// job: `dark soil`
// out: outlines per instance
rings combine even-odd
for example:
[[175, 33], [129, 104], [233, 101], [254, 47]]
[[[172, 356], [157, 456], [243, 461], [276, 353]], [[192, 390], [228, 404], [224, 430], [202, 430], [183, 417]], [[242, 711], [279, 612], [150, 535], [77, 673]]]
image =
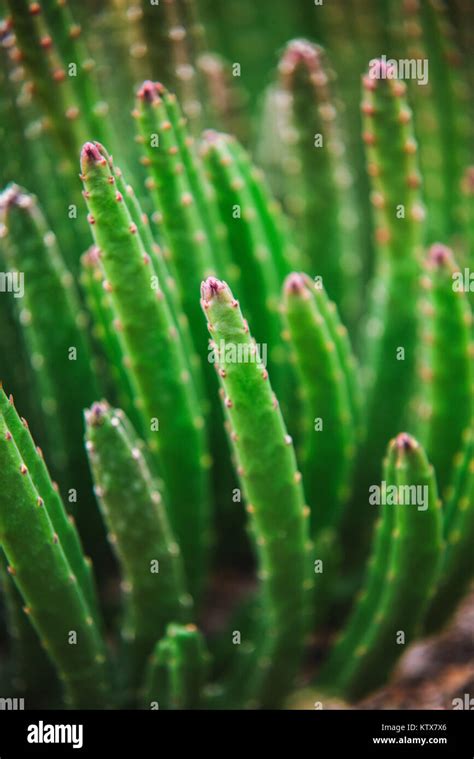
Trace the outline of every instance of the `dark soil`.
[[452, 622], [444, 632], [437, 636], [425, 640], [410, 647], [401, 659], [388, 685], [361, 701], [352, 705], [336, 700], [329, 700], [319, 694], [316, 688], [308, 688], [295, 693], [289, 701], [288, 707], [299, 709], [315, 709], [315, 702], [320, 701], [323, 709], [362, 709], [371, 710], [394, 709], [454, 709], [453, 699], [474, 699], [474, 592], [469, 595], [461, 606]]

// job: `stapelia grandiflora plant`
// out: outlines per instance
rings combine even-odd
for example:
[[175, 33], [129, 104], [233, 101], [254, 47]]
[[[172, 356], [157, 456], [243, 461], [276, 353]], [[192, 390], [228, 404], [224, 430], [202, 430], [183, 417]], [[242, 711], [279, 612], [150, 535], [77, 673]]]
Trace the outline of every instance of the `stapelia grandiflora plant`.
[[[209, 1], [113, 2], [96, 18], [87, 1], [72, 10], [66, 2], [8, 0], [0, 27], [1, 130], [0, 261], [0, 530], [2, 633], [9, 648], [0, 670], [2, 692], [24, 696], [28, 707], [187, 709], [283, 708], [294, 690], [308, 685], [322, 697], [356, 702], [387, 682], [399, 657], [414, 640], [442, 631], [466, 594], [474, 572], [474, 461], [471, 263], [474, 259], [472, 71], [465, 3], [366, 1], [355, 28], [341, 1], [308, 10], [306, 2], [276, 4], [271, 28], [251, 38], [245, 23], [259, 24], [258, 2], [229, 0], [224, 14]], [[317, 645], [317, 668], [304, 657]]]

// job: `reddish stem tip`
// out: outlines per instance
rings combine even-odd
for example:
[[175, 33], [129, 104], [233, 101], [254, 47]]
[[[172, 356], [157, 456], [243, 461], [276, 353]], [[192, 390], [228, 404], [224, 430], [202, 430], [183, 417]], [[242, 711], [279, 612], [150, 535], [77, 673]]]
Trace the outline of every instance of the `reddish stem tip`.
[[201, 284], [201, 297], [203, 301], [207, 303], [217, 297], [222, 293], [228, 289], [228, 288], [225, 282], [219, 280], [214, 277], [208, 277], [208, 279]]
[[21, 197], [22, 191], [18, 185], [11, 183], [0, 194], [0, 210], [4, 211], [15, 205]]
[[417, 448], [417, 444], [413, 437], [406, 433], [400, 433], [395, 440], [395, 446], [401, 451], [406, 451], [406, 452], [415, 450]]
[[372, 59], [369, 64], [368, 74], [363, 78], [363, 82], [366, 89], [373, 90], [376, 88], [378, 80], [392, 80], [396, 79], [396, 70], [394, 64], [382, 58], [383, 59]]
[[81, 153], [81, 161], [86, 162], [100, 162], [104, 159], [100, 152], [98, 145], [95, 143], [90, 142], [86, 142], [83, 147]]
[[217, 130], [213, 129], [208, 129], [203, 132], [202, 137], [202, 138], [205, 142], [210, 144], [218, 142], [220, 136], [221, 136], [219, 132]]
[[164, 92], [164, 88], [162, 84], [158, 82], [153, 82], [149, 80], [146, 80], [139, 89], [137, 94], [138, 98], [144, 102], [149, 103], [153, 103], [159, 100], [160, 95]]
[[324, 62], [325, 58], [324, 49], [320, 46], [304, 39], [297, 39], [289, 42], [283, 54], [279, 64], [279, 72], [282, 78], [282, 83], [289, 87], [291, 84], [291, 78], [299, 67], [305, 67], [310, 74], [312, 83], [317, 86], [327, 84], [327, 77], [324, 71]]
[[292, 67], [292, 68], [300, 63], [304, 63], [308, 64], [316, 62], [321, 56], [323, 50], [320, 46], [305, 39], [296, 39], [289, 42], [285, 49], [281, 60], [283, 67], [288, 66]]
[[105, 417], [109, 408], [109, 404], [105, 401], [100, 402], [95, 402], [90, 409], [85, 411], [86, 420], [87, 424], [93, 427], [101, 426], [104, 422]]
[[442, 266], [446, 264], [451, 261], [452, 257], [452, 253], [450, 248], [445, 245], [441, 243], [434, 243], [430, 248], [428, 252], [428, 258], [429, 262], [436, 266]]
[[300, 295], [305, 291], [307, 286], [305, 278], [302, 274], [295, 272], [288, 275], [285, 281], [284, 285], [284, 289], [285, 293], [289, 294]]

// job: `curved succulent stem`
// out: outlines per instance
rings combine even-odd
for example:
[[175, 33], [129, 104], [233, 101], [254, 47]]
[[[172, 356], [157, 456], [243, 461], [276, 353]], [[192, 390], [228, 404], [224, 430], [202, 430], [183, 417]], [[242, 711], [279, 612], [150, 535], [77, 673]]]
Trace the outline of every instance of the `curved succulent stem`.
[[145, 435], [144, 421], [136, 406], [136, 396], [134, 387], [124, 361], [124, 352], [120, 338], [114, 326], [115, 314], [109, 294], [104, 287], [104, 276], [100, 263], [100, 249], [93, 244], [81, 257], [81, 271], [80, 280], [87, 308], [92, 320], [92, 335], [100, 346], [99, 369], [104, 379], [104, 384], [109, 397], [116, 398], [119, 405], [128, 415], [141, 436]]
[[192, 598], [186, 593], [182, 559], [179, 547], [174, 539], [163, 502], [147, 463], [140, 443], [134, 435], [122, 412], [110, 409], [106, 403], [96, 403], [86, 414], [87, 430], [86, 445], [94, 478], [96, 492], [109, 533], [109, 539], [118, 557], [122, 572], [125, 603], [124, 625], [122, 633], [126, 646], [131, 648], [131, 670], [135, 685], [139, 680], [147, 658], [151, 652], [157, 636], [163, 635], [168, 619], [187, 621], [191, 612]]
[[[374, 211], [376, 258], [369, 309], [365, 320], [362, 351], [362, 380], [364, 395], [365, 436], [359, 455], [357, 491], [346, 527], [346, 546], [349, 553], [355, 555], [354, 563], [359, 563], [366, 549], [372, 521], [370, 510], [365, 506], [361, 513], [360, 503], [366, 500], [367, 487], [380, 477], [379, 466], [388, 437], [395, 434], [403, 425], [414, 391], [417, 351], [419, 340], [419, 307], [424, 209], [421, 203], [420, 189], [421, 183], [417, 162], [417, 145], [414, 138], [411, 113], [406, 102], [406, 84], [394, 78], [393, 67], [382, 60], [373, 60], [363, 82], [364, 93], [362, 108], [365, 124], [364, 139], [367, 150], [367, 167], [372, 187], [371, 199]], [[361, 537], [357, 542], [352, 539], [355, 529]]]
[[5, 614], [6, 627], [9, 637], [8, 653], [12, 669], [11, 676], [16, 692], [27, 699], [30, 708], [38, 708], [45, 707], [51, 703], [51, 699], [57, 698], [59, 683], [55, 669], [45, 650], [41, 645], [39, 636], [24, 609], [24, 602], [20, 593], [7, 569], [8, 564], [4, 555], [0, 553], [0, 591]]
[[182, 304], [175, 271], [169, 256], [169, 252], [163, 240], [159, 240], [160, 244], [156, 244], [150, 225], [148, 216], [144, 213], [132, 186], [126, 182], [121, 169], [115, 165], [112, 159], [101, 145], [100, 150], [107, 158], [118, 191], [126, 201], [132, 222], [136, 225], [137, 231], [150, 258], [167, 301], [176, 327], [183, 343], [185, 356], [188, 362], [201, 402], [205, 404], [202, 373], [200, 358], [193, 345], [189, 322], [183, 311]]
[[217, 272], [222, 266], [225, 247], [222, 225], [217, 222], [217, 209], [213, 204], [211, 189], [201, 173], [192, 149], [192, 141], [188, 135], [174, 94], [168, 92], [162, 85], [145, 82], [139, 92], [136, 112], [145, 164], [148, 168], [151, 180], [148, 184], [152, 190], [162, 215], [163, 229], [170, 246], [170, 252], [180, 286], [184, 310], [188, 316], [196, 344], [200, 346], [202, 338], [202, 326], [198, 320], [196, 303], [192, 296], [193, 289], [203, 277]]
[[146, 678], [144, 703], [149, 708], [182, 709], [195, 709], [201, 707], [203, 690], [206, 681], [209, 655], [202, 635], [195, 625], [189, 624], [185, 626], [173, 623], [168, 626], [165, 637], [157, 643], [149, 663]]
[[49, 0], [29, 4], [24, 0], [17, 2], [12, 0], [9, 4], [12, 25], [22, 60], [34, 85], [34, 93], [50, 119], [53, 131], [64, 151], [66, 160], [73, 163], [73, 156], [90, 133], [94, 139], [110, 141], [107, 118], [108, 105], [101, 100], [93, 71], [95, 65], [81, 38], [81, 27], [74, 20], [66, 3]]
[[[200, 354], [207, 342], [205, 326], [202, 321], [198, 300], [195, 296], [203, 277], [228, 270], [229, 257], [225, 228], [221, 222], [213, 190], [204, 174], [175, 95], [169, 92], [159, 83], [145, 82], [139, 91], [137, 107], [134, 113], [139, 127], [139, 137], [144, 153], [143, 159], [149, 174], [148, 184], [160, 212], [163, 231], [173, 270], [176, 274], [183, 311], [188, 320], [196, 351]], [[209, 417], [209, 438], [212, 457], [217, 458], [228, 447], [223, 428], [222, 412], [218, 403], [216, 378], [207, 372], [207, 393], [212, 405]], [[230, 468], [225, 466], [212, 468], [215, 499], [219, 507], [224, 503], [235, 485]]]
[[[457, 266], [450, 249], [440, 244], [435, 244], [429, 250], [423, 282], [426, 297], [422, 303], [423, 317], [423, 337], [424, 343], [420, 369], [422, 394], [421, 407], [422, 420], [420, 433], [428, 454], [435, 468], [440, 495], [444, 498], [451, 481], [455, 458], [462, 448], [463, 434], [472, 424], [473, 412], [474, 373], [472, 363], [474, 348], [472, 341], [472, 314], [465, 289], [464, 274]], [[462, 413], [453, 413], [453, 409], [462, 409]]]
[[0, 416], [0, 466], [6, 486], [0, 495], [0, 535], [2, 546], [9, 563], [9, 571], [24, 600], [27, 613], [49, 655], [56, 666], [70, 704], [78, 708], [105, 708], [108, 702], [108, 688], [105, 649], [98, 629], [67, 559], [43, 501], [24, 462], [13, 437], [2, 416]]
[[243, 294], [242, 305], [253, 327], [253, 335], [261, 347], [261, 353], [268, 351], [268, 367], [272, 375], [274, 386], [281, 403], [284, 417], [293, 434], [297, 434], [300, 417], [299, 401], [292, 389], [295, 379], [283, 340], [284, 323], [280, 311], [280, 296], [282, 283], [298, 256], [284, 226], [280, 209], [269, 193], [258, 170], [246, 152], [233, 137], [209, 130], [203, 134], [202, 152], [203, 162], [217, 197], [222, 223], [226, 227], [235, 275], [231, 279], [237, 281]]
[[196, 392], [181, 340], [151, 260], [145, 249], [136, 225], [132, 220], [124, 197], [116, 189], [108, 161], [97, 145], [88, 142], [83, 149], [81, 157], [83, 179], [90, 220], [95, 240], [101, 252], [100, 259], [116, 316], [115, 326], [120, 335], [132, 381], [139, 400], [149, 445], [156, 457], [164, 479], [171, 522], [182, 549], [190, 590], [198, 595], [202, 583], [207, 543], [209, 538], [209, 495], [204, 420], [199, 410]]
[[86, 333], [86, 323], [72, 276], [65, 265], [54, 234], [49, 229], [35, 197], [16, 185], [10, 185], [0, 196], [0, 216], [6, 230], [1, 244], [12, 271], [17, 272], [23, 291], [16, 300], [19, 320], [27, 347], [45, 421], [46, 440], [53, 469], [72, 503], [86, 504], [76, 510], [80, 528], [87, 543], [97, 544], [95, 512], [87, 507], [88, 489], [88, 471], [81, 441], [83, 433], [82, 411], [97, 395], [97, 383], [92, 367], [92, 357]]
[[77, 531], [72, 517], [68, 515], [60, 496], [57, 485], [52, 481], [40, 448], [36, 447], [30, 432], [27, 421], [18, 415], [14, 405], [13, 396], [7, 397], [4, 391], [0, 387], [0, 412], [14, 440], [19, 453], [33, 483], [41, 498], [74, 576], [83, 595], [89, 611], [99, 628], [102, 626], [91, 563], [90, 559], [85, 557]]
[[438, 587], [428, 609], [425, 625], [425, 633], [435, 633], [447, 623], [466, 592], [474, 574], [474, 563], [472, 547], [474, 539], [474, 437], [472, 428], [466, 431], [463, 447], [457, 458], [452, 487], [445, 506], [444, 528], [445, 548]]
[[413, 641], [418, 633], [429, 599], [433, 594], [438, 580], [442, 554], [442, 518], [433, 469], [420, 445], [407, 434], [401, 434], [390, 443], [383, 481], [378, 492], [382, 513], [376, 534], [373, 551], [363, 588], [345, 628], [322, 670], [319, 680], [326, 688], [353, 699], [360, 698], [384, 682], [402, 651], [405, 644]]
[[425, 181], [424, 186], [428, 216], [427, 227], [430, 244], [440, 238], [454, 242], [454, 236], [462, 231], [462, 206], [461, 185], [462, 175], [469, 159], [469, 147], [472, 142], [472, 127], [469, 115], [469, 91], [466, 79], [468, 55], [464, 59], [458, 47], [447, 9], [440, 0], [405, 0], [400, 5], [404, 23], [403, 30], [409, 56], [423, 66], [425, 80], [420, 84], [418, 78], [412, 79], [410, 93], [414, 108], [415, 125], [420, 147], [420, 161]]
[[140, 34], [147, 51], [148, 71], [154, 77], [165, 81], [176, 90], [182, 103], [184, 112], [194, 133], [199, 132], [203, 120], [207, 113], [209, 102], [204, 96], [204, 83], [201, 69], [198, 65], [198, 59], [207, 50], [206, 30], [199, 17], [197, 0], [167, 0], [163, 3], [154, 5], [142, 0], [137, 16], [140, 23]]
[[326, 527], [335, 527], [340, 519], [342, 508], [348, 497], [357, 439], [357, 422], [351, 403], [351, 389], [357, 386], [354, 370], [355, 359], [350, 355], [350, 363], [344, 367], [325, 314], [328, 309], [328, 297], [322, 288], [316, 288], [310, 278], [299, 274], [291, 274], [285, 282], [284, 295], [285, 309], [291, 343], [294, 350], [306, 407], [306, 431], [301, 459], [305, 490], [312, 512], [312, 523], [315, 534]]
[[[280, 162], [284, 192], [284, 205], [295, 221], [295, 230], [305, 258], [305, 269], [314, 276], [321, 277], [330, 298], [335, 301], [344, 315], [353, 319], [358, 308], [356, 280], [360, 271], [360, 255], [357, 251], [357, 215], [353, 196], [353, 179], [349, 163], [346, 158], [340, 121], [342, 108], [333, 95], [333, 73], [329, 67], [325, 51], [319, 46], [304, 40], [294, 40], [287, 45], [280, 59], [277, 92], [272, 96], [275, 107], [281, 108], [280, 144], [273, 148]], [[267, 140], [264, 133], [261, 140]]]
[[[202, 305], [214, 343], [220, 347], [216, 353], [216, 364], [221, 382], [223, 399], [229, 421], [229, 432], [237, 461], [238, 471], [257, 544], [261, 569], [262, 591], [266, 613], [265, 631], [258, 645], [260, 681], [251, 696], [264, 706], [280, 704], [292, 682], [297, 669], [307, 629], [310, 593], [312, 588], [308, 538], [309, 508], [305, 507], [304, 497], [291, 439], [288, 435], [268, 378], [237, 302], [226, 284], [210, 277], [201, 287]], [[239, 360], [239, 353], [248, 355], [246, 361]]]
[[252, 192], [235, 159], [233, 148], [234, 141], [232, 137], [209, 131], [204, 134], [204, 141], [202, 153], [204, 164], [216, 193], [221, 219], [227, 230], [236, 273], [234, 278], [240, 282], [245, 296], [244, 307], [253, 326], [256, 339], [262, 342], [266, 340], [270, 346], [270, 361], [277, 347], [281, 330], [278, 304], [280, 284], [278, 271], [275, 266], [269, 242], [261, 216], [256, 210]]

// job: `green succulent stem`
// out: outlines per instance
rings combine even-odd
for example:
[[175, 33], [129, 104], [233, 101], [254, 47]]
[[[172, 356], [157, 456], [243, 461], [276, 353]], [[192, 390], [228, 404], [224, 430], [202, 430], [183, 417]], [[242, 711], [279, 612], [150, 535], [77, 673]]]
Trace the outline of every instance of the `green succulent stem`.
[[325, 687], [352, 700], [359, 699], [384, 682], [403, 651], [404, 645], [413, 641], [419, 633], [429, 599], [434, 593], [439, 576], [442, 556], [442, 516], [433, 469], [420, 445], [412, 437], [403, 433], [390, 443], [383, 482], [380, 488], [380, 507], [382, 511], [365, 580], [353, 611], [320, 674], [320, 682]]
[[48, 29], [40, 3], [29, 3], [25, 0], [12, 0], [8, 4], [17, 44], [21, 52], [22, 61], [34, 83], [36, 97], [47, 113], [57, 140], [70, 161], [78, 147], [85, 138], [81, 121], [75, 104], [70, 81]]
[[439, 581], [436, 593], [429, 606], [425, 623], [425, 632], [429, 634], [439, 631], [451, 618], [459, 603], [466, 593], [474, 573], [474, 564], [472, 548], [474, 537], [474, 510], [472, 506], [474, 495], [474, 440], [472, 426], [464, 435], [463, 447], [456, 459], [456, 464], [451, 488], [446, 500], [444, 526], [445, 548]]
[[312, 512], [312, 523], [314, 534], [328, 527], [335, 527], [340, 519], [342, 509], [348, 498], [357, 439], [357, 423], [351, 403], [349, 386], [356, 387], [355, 360], [351, 355], [347, 365], [343, 366], [340, 353], [336, 347], [332, 330], [326, 319], [326, 313], [329, 307], [328, 299], [324, 290], [315, 286], [308, 276], [293, 273], [286, 279], [284, 290], [284, 302], [291, 344], [295, 354], [300, 383], [304, 392], [306, 419], [306, 430], [301, 457], [303, 478], [306, 493]]
[[[96, 79], [96, 64], [87, 48], [82, 29], [80, 24], [76, 22], [69, 3], [59, 0], [43, 0], [40, 4], [53, 38], [71, 81], [71, 85], [75, 94], [80, 112], [80, 116], [84, 121], [90, 134], [97, 140], [104, 141], [110, 141], [109, 121], [107, 117], [109, 113], [108, 104], [101, 97]], [[77, 67], [71, 72], [72, 65]]]
[[[366, 549], [371, 526], [370, 511], [365, 511], [361, 522], [358, 504], [365, 496], [368, 485], [379, 479], [381, 462], [387, 439], [403, 428], [414, 393], [420, 333], [419, 309], [424, 209], [421, 200], [421, 182], [417, 160], [417, 146], [414, 136], [411, 112], [406, 101], [406, 84], [394, 78], [393, 65], [374, 58], [364, 79], [362, 109], [368, 173], [371, 181], [371, 199], [373, 210], [375, 250], [376, 254], [374, 275], [370, 287], [369, 309], [362, 329], [361, 351], [362, 385], [365, 401], [362, 413], [365, 419], [363, 441], [359, 452], [357, 469], [360, 473], [354, 499], [345, 528], [347, 552], [355, 557], [349, 563], [360, 566]], [[360, 536], [356, 543], [353, 539], [354, 529]]]
[[7, 569], [8, 564], [3, 554], [0, 563], [0, 588], [5, 615], [5, 621], [9, 639], [8, 653], [11, 666], [11, 679], [17, 693], [26, 698], [31, 708], [47, 707], [51, 703], [51, 699], [57, 699], [59, 683], [55, 669], [45, 650], [40, 643], [40, 639], [28, 616], [24, 609], [24, 601]]
[[202, 703], [203, 691], [206, 680], [209, 661], [209, 656], [202, 633], [193, 624], [183, 625], [173, 623], [168, 626], [165, 637], [157, 643], [149, 663], [146, 678], [144, 703], [148, 708], [183, 709], [195, 709], [200, 707]]
[[116, 189], [108, 161], [96, 144], [88, 143], [83, 148], [81, 159], [86, 201], [90, 212], [89, 218], [96, 243], [100, 249], [100, 263], [106, 279], [116, 317], [115, 325], [123, 342], [125, 358], [144, 419], [148, 443], [156, 458], [164, 480], [171, 522], [182, 549], [190, 591], [198, 596], [202, 584], [209, 534], [208, 462], [203, 418], [181, 340], [151, 260], [145, 249], [136, 224], [132, 221], [125, 198]]
[[360, 272], [360, 256], [357, 252], [357, 215], [352, 195], [354, 180], [346, 157], [341, 124], [342, 108], [334, 94], [334, 76], [323, 48], [305, 40], [293, 40], [286, 46], [279, 63], [278, 95], [274, 96], [275, 102], [282, 111], [281, 144], [277, 150], [282, 166], [285, 207], [294, 219], [297, 238], [301, 245], [309, 273], [322, 278], [325, 289], [344, 315], [353, 320], [357, 310], [357, 288], [354, 284]]
[[68, 496], [74, 511], [74, 503], [82, 504], [75, 509], [84, 538], [91, 547], [97, 544], [95, 514], [88, 500], [88, 470], [81, 441], [83, 433], [82, 410], [98, 395], [98, 384], [92, 368], [92, 356], [86, 329], [86, 321], [72, 275], [66, 267], [54, 234], [48, 227], [42, 211], [35, 197], [16, 185], [9, 185], [0, 196], [0, 217], [5, 233], [2, 240], [2, 249], [11, 270], [18, 273], [23, 291], [15, 301], [18, 318], [31, 363], [31, 369], [40, 399], [40, 408], [45, 420], [45, 442], [54, 472]]
[[[462, 449], [464, 432], [471, 427], [473, 416], [473, 399], [474, 377], [472, 362], [474, 351], [472, 340], [472, 315], [467, 294], [464, 290], [463, 273], [456, 264], [451, 250], [444, 245], [434, 244], [428, 252], [423, 280], [425, 297], [422, 303], [424, 348], [420, 368], [420, 378], [423, 390], [420, 413], [422, 417], [420, 434], [425, 444], [427, 452], [435, 468], [440, 495], [444, 498], [451, 481], [455, 457]], [[462, 414], [453, 414], [453, 408], [463, 409]]]
[[9, 571], [24, 600], [27, 613], [49, 655], [57, 668], [64, 687], [67, 701], [75, 708], [106, 708], [109, 702], [109, 687], [104, 643], [68, 561], [48, 513], [24, 462], [13, 437], [2, 416], [0, 416], [0, 465], [6, 485], [0, 497], [0, 539], [9, 564]]
[[106, 403], [95, 403], [86, 414], [87, 429], [86, 444], [95, 484], [95, 490], [108, 529], [109, 539], [118, 557], [122, 571], [125, 614], [122, 634], [126, 646], [131, 648], [132, 672], [136, 684], [158, 636], [163, 636], [168, 619], [186, 622], [191, 613], [192, 600], [186, 591], [182, 558], [168, 521], [165, 506], [143, 452], [143, 446], [133, 433], [122, 411], [110, 409]]
[[13, 437], [18, 451], [34, 485], [41, 498], [74, 576], [83, 595], [90, 613], [99, 627], [103, 625], [100, 613], [92, 567], [90, 559], [84, 555], [79, 536], [73, 518], [68, 515], [61, 498], [57, 484], [52, 481], [46, 464], [41, 449], [36, 446], [31, 435], [27, 421], [19, 416], [16, 410], [12, 396], [8, 397], [0, 387], [0, 412], [9, 431]]
[[[311, 590], [309, 542], [309, 508], [305, 507], [305, 501], [291, 439], [288, 435], [275, 397], [272, 392], [267, 372], [261, 362], [237, 302], [226, 284], [210, 277], [201, 287], [201, 300], [213, 341], [218, 348], [216, 352], [216, 366], [221, 381], [223, 401], [229, 422], [229, 433], [232, 440], [236, 463], [257, 545], [266, 617], [266, 629], [261, 642], [259, 666], [262, 675], [261, 683], [253, 697], [265, 707], [279, 705], [290, 687], [298, 667], [307, 630], [309, 603]], [[248, 354], [248, 361], [238, 361], [239, 350]]]
[[97, 342], [102, 355], [99, 356], [99, 369], [104, 377], [104, 385], [107, 390], [108, 396], [117, 400], [118, 404], [126, 413], [141, 436], [145, 435], [144, 421], [137, 407], [137, 400], [134, 386], [124, 362], [124, 350], [118, 334], [114, 326], [115, 314], [110, 298], [110, 294], [104, 288], [104, 276], [100, 263], [100, 249], [93, 244], [81, 257], [81, 271], [80, 280], [87, 308], [92, 320], [92, 336]]
[[400, 5], [404, 23], [403, 30], [410, 56], [422, 65], [425, 81], [420, 86], [416, 78], [412, 80], [410, 93], [414, 108], [416, 130], [420, 145], [420, 159], [425, 181], [424, 189], [428, 213], [427, 226], [430, 244], [439, 239], [454, 241], [462, 229], [462, 201], [461, 180], [469, 159], [473, 133], [469, 111], [469, 90], [467, 80], [467, 56], [463, 56], [445, 5], [438, 0], [411, 0]]
[[[152, 191], [161, 214], [164, 233], [169, 244], [170, 254], [178, 277], [183, 307], [190, 321], [190, 325], [197, 348], [202, 345], [202, 327], [193, 293], [203, 277], [216, 274], [218, 268], [222, 268], [222, 256], [225, 249], [221, 224], [217, 220], [217, 208], [214, 214], [214, 225], [211, 221], [212, 205], [208, 202], [211, 189], [201, 173], [192, 149], [192, 140], [185, 130], [185, 121], [182, 117], [175, 95], [157, 83], [145, 82], [138, 93], [137, 108], [135, 112], [139, 130], [139, 137], [144, 153], [143, 159], [150, 176], [149, 186]], [[220, 240], [215, 236], [220, 232]]]

